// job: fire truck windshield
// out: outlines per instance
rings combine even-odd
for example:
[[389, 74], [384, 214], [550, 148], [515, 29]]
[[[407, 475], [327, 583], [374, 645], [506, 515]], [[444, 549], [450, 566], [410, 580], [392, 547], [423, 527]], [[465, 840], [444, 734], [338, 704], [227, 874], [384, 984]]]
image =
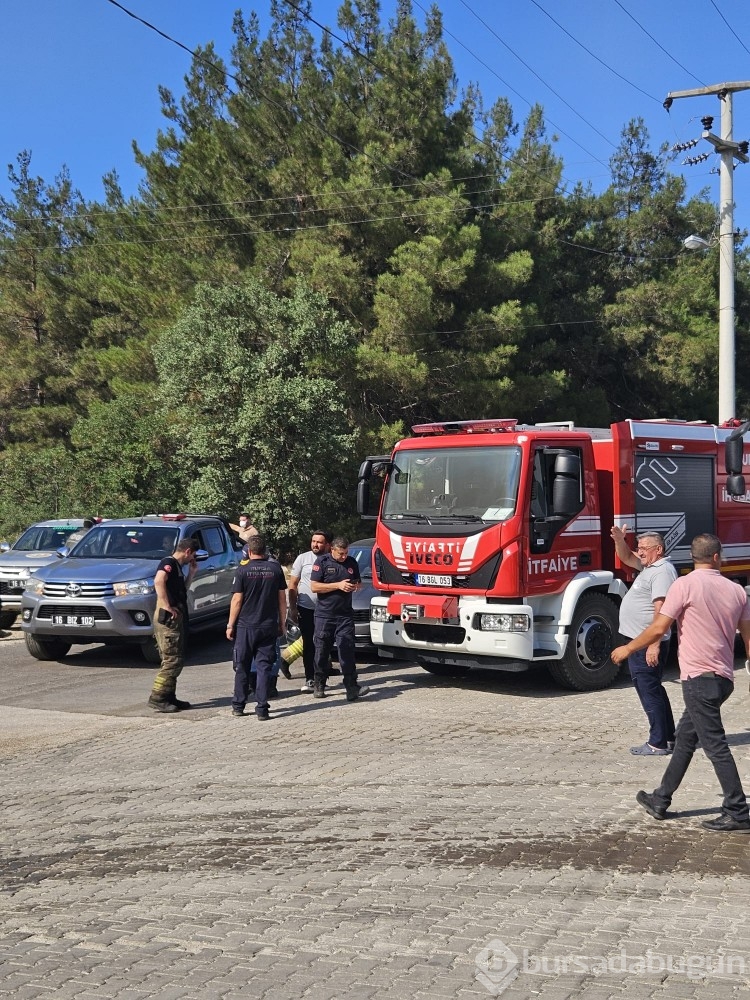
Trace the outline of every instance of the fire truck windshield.
[[522, 450], [515, 446], [493, 447], [467, 446], [423, 449], [404, 449], [396, 453], [386, 487], [381, 517], [397, 519], [421, 519], [430, 522], [440, 519], [460, 520], [503, 521], [513, 514], [516, 507]]

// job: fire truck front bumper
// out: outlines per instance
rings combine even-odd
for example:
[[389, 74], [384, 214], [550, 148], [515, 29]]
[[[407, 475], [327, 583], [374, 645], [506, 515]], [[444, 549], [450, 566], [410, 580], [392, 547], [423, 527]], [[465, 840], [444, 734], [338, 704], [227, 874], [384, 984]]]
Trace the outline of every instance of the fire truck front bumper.
[[381, 657], [458, 666], [481, 666], [516, 672], [526, 670], [535, 658], [534, 641], [534, 611], [528, 604], [499, 605], [482, 600], [431, 594], [396, 594], [372, 598], [370, 627], [371, 637]]

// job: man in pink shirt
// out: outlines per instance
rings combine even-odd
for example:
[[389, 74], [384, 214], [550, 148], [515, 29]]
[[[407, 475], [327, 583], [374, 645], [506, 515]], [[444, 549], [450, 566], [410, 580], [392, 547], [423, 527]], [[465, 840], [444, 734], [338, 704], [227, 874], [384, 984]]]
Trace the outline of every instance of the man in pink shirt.
[[721, 575], [721, 542], [715, 535], [704, 534], [694, 537], [691, 548], [695, 571], [673, 583], [661, 608], [651, 625], [628, 643], [615, 649], [611, 654], [613, 662], [620, 663], [635, 651], [645, 648], [666, 632], [675, 619], [678, 627], [680, 673], [685, 710], [677, 726], [673, 755], [658, 787], [650, 794], [640, 790], [635, 798], [654, 819], [664, 820], [674, 793], [681, 783], [699, 743], [713, 766], [725, 796], [720, 817], [701, 823], [706, 829], [718, 832], [732, 831], [750, 833], [750, 813], [737, 768], [728, 745], [721, 717], [721, 706], [733, 692], [734, 640], [738, 627], [750, 658], [750, 608], [744, 588]]

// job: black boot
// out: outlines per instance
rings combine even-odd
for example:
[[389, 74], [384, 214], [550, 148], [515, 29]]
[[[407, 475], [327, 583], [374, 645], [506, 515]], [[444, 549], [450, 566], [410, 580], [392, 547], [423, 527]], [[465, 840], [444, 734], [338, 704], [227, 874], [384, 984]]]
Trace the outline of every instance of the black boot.
[[156, 712], [168, 714], [180, 711], [177, 705], [166, 697], [160, 697], [152, 694], [149, 698], [148, 701], [149, 706]]

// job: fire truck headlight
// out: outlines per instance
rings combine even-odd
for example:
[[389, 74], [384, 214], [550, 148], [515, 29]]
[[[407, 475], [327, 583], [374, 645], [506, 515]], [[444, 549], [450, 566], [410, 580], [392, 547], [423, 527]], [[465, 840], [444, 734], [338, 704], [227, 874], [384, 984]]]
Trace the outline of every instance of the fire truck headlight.
[[479, 629], [485, 631], [514, 632], [525, 632], [529, 631], [531, 624], [529, 616], [524, 614], [482, 614], [478, 616], [479, 618]]
[[377, 622], [388, 622], [392, 619], [388, 612], [387, 607], [374, 605], [370, 609], [370, 620]]

